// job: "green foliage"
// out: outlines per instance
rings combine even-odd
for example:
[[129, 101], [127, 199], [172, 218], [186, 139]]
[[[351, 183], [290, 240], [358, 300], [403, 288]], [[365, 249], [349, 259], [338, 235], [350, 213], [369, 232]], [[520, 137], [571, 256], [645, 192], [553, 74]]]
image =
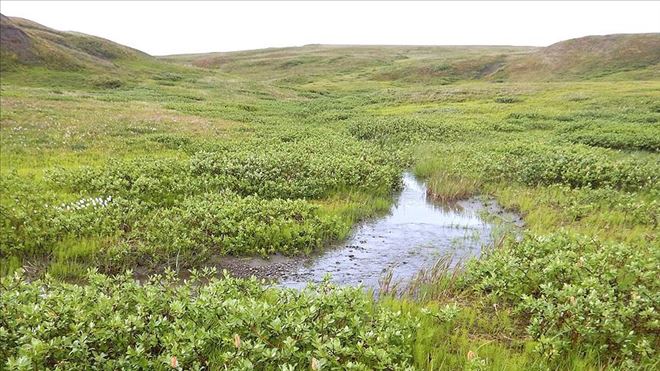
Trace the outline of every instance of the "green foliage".
[[50, 253], [56, 243], [69, 236], [85, 237], [94, 234], [101, 235], [110, 233], [116, 226], [117, 220], [109, 215], [114, 208], [108, 206], [110, 199], [103, 197], [84, 198], [68, 203], [58, 204], [52, 191], [36, 187], [30, 187], [11, 176], [7, 176], [0, 184], [5, 191], [11, 189], [11, 198], [3, 198], [0, 208], [2, 212], [2, 219], [0, 243], [0, 256], [6, 257], [17, 254], [30, 255], [40, 255]]
[[498, 103], [502, 103], [509, 104], [521, 102], [521, 99], [516, 97], [506, 96], [503, 96], [495, 98], [495, 102]]
[[430, 123], [415, 119], [394, 117], [395, 118], [362, 118], [350, 123], [348, 127], [349, 132], [357, 139], [375, 141], [381, 144], [409, 144], [429, 140], [442, 140], [454, 138], [460, 129], [447, 126], [442, 123]]
[[656, 246], [650, 244], [633, 246], [620, 243], [602, 243], [589, 238], [564, 234], [556, 234], [543, 237], [528, 237], [520, 242], [511, 242], [500, 248], [489, 251], [484, 259], [473, 261], [466, 271], [465, 284], [473, 289], [505, 300], [513, 305], [522, 314], [530, 317], [528, 328], [529, 333], [538, 339], [541, 350], [548, 357], [558, 357], [575, 347], [596, 350], [604, 355], [616, 354], [621, 360], [651, 362], [657, 356], [660, 290], [657, 278], [660, 274], [660, 254]]
[[[79, 200], [59, 205], [44, 203], [35, 210], [37, 200], [43, 202], [44, 197], [30, 198], [27, 193], [18, 195], [11, 209], [6, 209], [0, 253], [5, 257], [20, 255], [44, 256], [53, 253], [56, 261], [74, 260], [78, 255], [74, 250], [84, 248], [81, 239], [93, 237], [109, 240], [95, 244], [119, 243], [130, 250], [121, 253], [121, 260], [135, 261], [143, 257], [148, 266], [164, 263], [174, 256], [182, 258], [181, 266], [189, 266], [213, 255], [235, 254], [308, 253], [336, 239], [343, 233], [344, 225], [331, 216], [321, 216], [317, 207], [304, 200], [263, 199], [255, 196], [242, 197], [230, 192], [219, 192], [186, 197], [172, 206], [155, 206], [147, 202], [122, 198], [100, 197]], [[94, 248], [83, 256], [83, 262], [96, 262], [114, 270], [122, 261], [117, 261], [116, 250]]]
[[566, 129], [559, 139], [574, 143], [579, 143], [597, 147], [627, 150], [642, 150], [656, 152], [660, 151], [660, 125], [654, 123], [644, 124], [630, 124], [619, 123], [607, 125], [586, 125], [574, 126]]
[[105, 167], [83, 167], [72, 169], [55, 168], [47, 172], [46, 177], [51, 186], [63, 188], [72, 192], [86, 194], [95, 193], [111, 195], [118, 197], [142, 200], [159, 204], [164, 204], [177, 195], [194, 193], [196, 189], [190, 190], [186, 187], [193, 181], [188, 181], [186, 163], [175, 159], [152, 159], [127, 161], [121, 160], [110, 160]]
[[269, 198], [277, 197], [314, 198], [326, 196], [333, 191], [345, 189], [360, 189], [386, 193], [400, 186], [398, 159], [378, 152], [355, 148], [350, 150], [345, 147], [341, 152], [333, 151], [324, 152], [305, 146], [292, 146], [291, 150], [263, 150], [258, 153], [251, 152], [233, 153], [199, 153], [191, 158], [190, 167], [192, 173], [203, 178], [207, 186], [216, 187], [225, 184], [230, 188], [242, 194], [255, 194]]
[[101, 78], [97, 78], [92, 81], [92, 85], [97, 88], [104, 89], [115, 89], [120, 88], [123, 84], [124, 83], [120, 80], [115, 78], [103, 77], [99, 77]]
[[115, 278], [89, 273], [84, 286], [62, 283], [49, 278], [28, 283], [19, 276], [2, 278], [0, 293], [0, 357], [8, 369], [54, 368], [61, 369], [116, 368], [147, 369], [169, 369], [174, 362], [181, 369], [277, 369], [304, 369], [313, 364], [322, 369], [410, 369], [412, 340], [416, 326], [414, 318], [379, 306], [357, 289], [338, 289], [325, 284], [300, 291], [267, 289], [255, 280], [239, 280], [226, 277], [219, 279], [211, 278], [202, 285], [196, 276], [184, 283], [177, 283], [174, 275], [153, 277], [143, 285], [126, 275]]
[[578, 147], [556, 147], [525, 145], [527, 146], [505, 146], [495, 155], [493, 163], [486, 170], [490, 176], [501, 179], [510, 179], [528, 185], [541, 185], [564, 184], [573, 187], [583, 187], [592, 188], [609, 187], [626, 190], [637, 190], [658, 187], [659, 183], [660, 166], [657, 161], [650, 159], [617, 159], [609, 153], [596, 151]]
[[183, 79], [183, 76], [180, 74], [172, 72], [161, 72], [153, 77], [153, 79], [157, 80], [166, 81], [170, 81], [174, 82], [179, 81]]
[[265, 256], [277, 252], [292, 254], [303, 252], [308, 253], [336, 239], [341, 229], [333, 219], [319, 217], [316, 207], [303, 200], [285, 200], [279, 199], [267, 200], [254, 196], [243, 197], [227, 192], [206, 194], [185, 199], [181, 204], [171, 208], [159, 209], [143, 221], [136, 222], [134, 235], [154, 247], [151, 257], [176, 249], [187, 257], [199, 259], [208, 254], [208, 250], [223, 254], [251, 254], [258, 253]]

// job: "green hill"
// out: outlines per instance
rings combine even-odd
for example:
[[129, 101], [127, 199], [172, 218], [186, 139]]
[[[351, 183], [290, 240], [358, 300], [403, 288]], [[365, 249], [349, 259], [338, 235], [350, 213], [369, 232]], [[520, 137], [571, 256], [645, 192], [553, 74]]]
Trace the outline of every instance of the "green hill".
[[51, 69], [60, 70], [68, 70], [110, 68], [114, 66], [114, 61], [125, 59], [133, 59], [150, 57], [145, 53], [116, 43], [105, 39], [76, 32], [66, 32], [55, 30], [26, 19], [9, 17], [0, 14], [0, 52], [2, 64], [2, 70], [8, 70], [21, 65], [34, 66], [44, 66]]
[[307, 45], [302, 47], [274, 48], [248, 51], [166, 56], [167, 60], [208, 68], [215, 68], [227, 72], [253, 75], [265, 79], [289, 79], [293, 76], [318, 77], [345, 74], [364, 79], [375, 80], [411, 82], [452, 82], [458, 80], [488, 80], [537, 81], [582, 80], [598, 78], [626, 78], [647, 80], [660, 78], [660, 34], [618, 34], [620, 35], [591, 36], [563, 41], [543, 48], [514, 46], [359, 46], [337, 45]]
[[656, 79], [660, 77], [660, 32], [650, 34], [621, 34], [601, 36], [590, 36], [559, 42], [529, 54], [513, 59], [500, 71], [499, 76], [517, 80], [564, 80], [597, 78], [607, 76], [615, 76], [622, 73], [628, 73], [630, 78], [651, 79]]
[[533, 52], [537, 48], [529, 47], [499, 46], [413, 46], [377, 45], [319, 45], [315, 44], [300, 47], [274, 48], [247, 51], [169, 56], [163, 57], [167, 60], [208, 68], [215, 68], [226, 72], [252, 75], [264, 79], [279, 79], [331, 77], [345, 76], [352, 78], [387, 81], [418, 82], [447, 82], [462, 79], [478, 79], [488, 77], [509, 57]]
[[[442, 46], [308, 45], [300, 47], [274, 48], [246, 51], [163, 56], [161, 60], [220, 70], [224, 72], [251, 76], [263, 80], [279, 80], [299, 82], [313, 78], [344, 78], [412, 83], [449, 83], [460, 80], [540, 81], [599, 79], [603, 78], [654, 79], [660, 78], [660, 33], [647, 34], [625, 34], [583, 37], [559, 42], [544, 48], [519, 46]], [[114, 69], [119, 61], [128, 60], [158, 61], [145, 53], [102, 38], [75, 32], [57, 31], [29, 20], [0, 15], [1, 42], [0, 51], [3, 72], [20, 66], [41, 66], [53, 70]]]

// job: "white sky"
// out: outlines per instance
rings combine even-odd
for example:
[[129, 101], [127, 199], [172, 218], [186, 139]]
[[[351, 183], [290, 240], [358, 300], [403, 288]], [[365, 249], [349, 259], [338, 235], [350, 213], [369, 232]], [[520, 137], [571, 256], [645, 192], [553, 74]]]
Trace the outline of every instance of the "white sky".
[[2, 0], [0, 10], [4, 15], [24, 17], [56, 29], [77, 31], [103, 37], [141, 50], [154, 55], [252, 49], [269, 47], [296, 46], [313, 43], [339, 44], [494, 45], [529, 45], [544, 46], [565, 39], [596, 34], [652, 32], [660, 32], [660, 2], [403, 2], [162, 2], [156, 1], [126, 2], [26, 2]]

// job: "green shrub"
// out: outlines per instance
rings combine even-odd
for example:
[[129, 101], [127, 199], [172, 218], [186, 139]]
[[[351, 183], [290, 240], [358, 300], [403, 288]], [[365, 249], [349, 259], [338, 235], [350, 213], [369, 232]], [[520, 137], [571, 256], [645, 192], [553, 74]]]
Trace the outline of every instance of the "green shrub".
[[243, 198], [230, 192], [204, 194], [186, 199], [180, 204], [171, 208], [159, 209], [147, 218], [136, 223], [134, 232], [129, 238], [137, 237], [154, 247], [153, 256], [175, 250], [182, 251], [185, 256], [203, 257], [209, 251], [222, 254], [256, 254], [266, 255], [278, 252], [292, 254], [303, 252], [308, 253], [334, 240], [339, 236], [340, 228], [335, 220], [319, 217], [316, 207], [303, 200], [266, 200], [253, 196]]
[[182, 80], [183, 76], [180, 74], [172, 72], [161, 72], [153, 77], [154, 80], [165, 81], [169, 81], [173, 82]]
[[608, 187], [625, 190], [638, 190], [648, 188], [657, 188], [659, 184], [660, 164], [652, 159], [637, 159], [633, 158], [615, 159], [611, 154], [601, 151], [594, 151], [587, 148], [532, 145], [521, 146], [515, 145], [498, 148], [495, 154], [490, 155], [484, 165], [486, 175], [495, 179], [510, 179], [531, 186], [542, 185], [563, 184], [577, 188], [581, 187], [594, 188]]
[[503, 96], [495, 98], [495, 102], [497, 103], [501, 103], [508, 104], [517, 103], [522, 101], [520, 98], [511, 96]]
[[575, 127], [565, 128], [558, 138], [568, 142], [585, 144], [591, 146], [615, 149], [630, 150], [644, 150], [654, 152], [660, 152], [660, 125], [648, 124], [634, 124], [615, 123], [611, 124], [597, 124], [582, 125]]
[[361, 155], [350, 153], [316, 153], [302, 147], [298, 151], [264, 150], [260, 153], [247, 152], [231, 153], [198, 153], [190, 159], [191, 173], [210, 187], [230, 189], [245, 195], [255, 194], [267, 198], [318, 198], [328, 195], [334, 191], [353, 188], [371, 191], [382, 194], [398, 188], [400, 184], [400, 169], [394, 161], [379, 153], [364, 151]]
[[113, 278], [91, 273], [86, 278], [89, 284], [82, 286], [63, 283], [49, 279], [28, 282], [19, 276], [2, 278], [0, 289], [0, 359], [7, 369], [172, 369], [172, 363], [183, 369], [305, 369], [314, 364], [317, 368], [340, 369], [402, 369], [411, 368], [415, 321], [409, 316], [380, 307], [359, 289], [337, 289], [325, 284], [300, 291], [266, 289], [259, 282], [228, 278], [212, 279], [204, 285], [195, 278], [184, 283], [176, 282], [173, 275], [153, 279], [143, 285], [128, 276]]
[[542, 237], [527, 236], [521, 243], [512, 241], [500, 248], [489, 250], [484, 258], [470, 262], [463, 282], [473, 289], [507, 301], [523, 315], [529, 318], [528, 332], [539, 341], [539, 346], [547, 357], [556, 357], [577, 347], [584, 350], [597, 351], [605, 358], [622, 360], [626, 359], [650, 365], [658, 354], [658, 333], [660, 322], [659, 306], [660, 300], [660, 250], [652, 244], [631, 245], [597, 241], [592, 238], [565, 234], [556, 234]]
[[349, 123], [348, 130], [356, 139], [363, 140], [374, 141], [383, 144], [407, 144], [416, 143], [421, 141], [450, 139], [455, 137], [460, 129], [449, 126], [445, 126], [440, 122], [429, 122], [416, 119], [393, 117], [395, 118], [380, 118], [363, 118], [357, 119]]
[[106, 77], [102, 77], [100, 78], [96, 78], [92, 83], [93, 86], [100, 89], [115, 89], [120, 88], [123, 84], [123, 82], [119, 79]]

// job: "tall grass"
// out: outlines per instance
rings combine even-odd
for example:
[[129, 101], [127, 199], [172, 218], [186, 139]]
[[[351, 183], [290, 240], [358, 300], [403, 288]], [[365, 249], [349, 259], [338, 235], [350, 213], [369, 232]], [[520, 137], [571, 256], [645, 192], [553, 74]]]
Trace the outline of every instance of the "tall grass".
[[428, 187], [427, 191], [429, 196], [436, 200], [446, 203], [466, 199], [474, 195], [478, 194], [480, 187], [480, 181], [478, 180], [458, 175], [454, 175], [443, 172], [433, 174], [427, 178], [426, 183]]

